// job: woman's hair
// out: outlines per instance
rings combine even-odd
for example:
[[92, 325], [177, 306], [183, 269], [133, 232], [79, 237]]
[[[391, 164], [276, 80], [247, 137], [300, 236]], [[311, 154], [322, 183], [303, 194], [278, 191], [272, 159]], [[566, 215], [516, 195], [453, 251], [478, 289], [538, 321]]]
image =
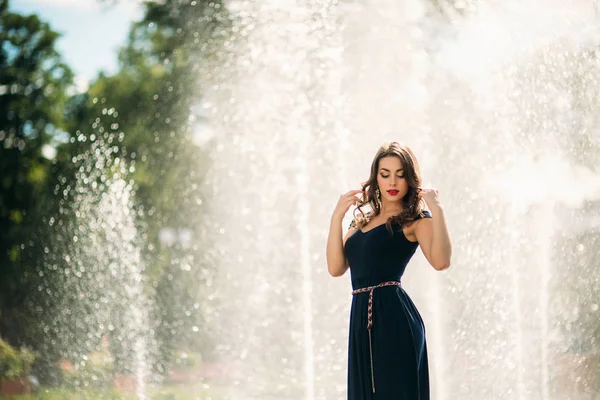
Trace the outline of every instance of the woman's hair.
[[[390, 217], [386, 222], [386, 227], [389, 232], [393, 233], [392, 227], [396, 225], [400, 231], [405, 225], [415, 220], [422, 214], [423, 210], [420, 204], [419, 195], [421, 188], [421, 177], [418, 163], [414, 154], [410, 148], [397, 142], [386, 142], [380, 147], [375, 156], [371, 166], [370, 176], [368, 180], [362, 184], [363, 193], [362, 202], [354, 211], [354, 222], [359, 229], [365, 226], [369, 220], [381, 212], [380, 205], [376, 197], [377, 179], [380, 159], [390, 156], [394, 156], [400, 159], [404, 172], [404, 176], [408, 184], [408, 191], [402, 199], [403, 209], [400, 214]], [[368, 204], [372, 207], [372, 213], [365, 214], [361, 208]], [[358, 211], [361, 215], [356, 215]]]

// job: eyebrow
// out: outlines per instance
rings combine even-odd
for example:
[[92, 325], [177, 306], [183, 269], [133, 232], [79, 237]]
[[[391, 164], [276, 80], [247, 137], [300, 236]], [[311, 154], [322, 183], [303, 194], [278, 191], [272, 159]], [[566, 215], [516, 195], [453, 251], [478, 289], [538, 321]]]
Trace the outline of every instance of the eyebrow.
[[[389, 172], [391, 171], [385, 168], [381, 168], [379, 169], [385, 171]], [[402, 171], [404, 171], [402, 167], [401, 169], [398, 169], [397, 172]]]

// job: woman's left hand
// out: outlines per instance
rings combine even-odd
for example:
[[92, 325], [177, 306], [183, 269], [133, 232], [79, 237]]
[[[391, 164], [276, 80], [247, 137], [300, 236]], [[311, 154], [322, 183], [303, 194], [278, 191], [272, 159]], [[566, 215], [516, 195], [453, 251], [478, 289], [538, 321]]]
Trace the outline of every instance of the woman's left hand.
[[435, 207], [440, 205], [439, 196], [439, 191], [436, 189], [428, 189], [422, 188], [419, 193], [419, 198], [425, 201], [425, 202], [429, 208]]

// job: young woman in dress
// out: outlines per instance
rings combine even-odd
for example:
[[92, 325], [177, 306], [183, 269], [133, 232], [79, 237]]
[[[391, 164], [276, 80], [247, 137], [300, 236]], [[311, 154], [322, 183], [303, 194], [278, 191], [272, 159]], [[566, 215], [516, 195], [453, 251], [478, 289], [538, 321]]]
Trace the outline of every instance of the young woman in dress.
[[[348, 349], [348, 400], [426, 400], [430, 399], [427, 350], [424, 324], [418, 311], [401, 284], [401, 278], [410, 259], [419, 246], [432, 267], [440, 271], [449, 268], [451, 257], [451, 243], [437, 189], [422, 189], [419, 169], [415, 155], [408, 147], [392, 141], [383, 145], [378, 151], [372, 163], [369, 180], [363, 184], [361, 190], [353, 190], [341, 195], [332, 215], [326, 253], [329, 273], [335, 277], [341, 276], [350, 268], [352, 295]], [[346, 235], [342, 237], [342, 220], [351, 205], [357, 205], [352, 222]], [[362, 210], [368, 205], [369, 211]]]

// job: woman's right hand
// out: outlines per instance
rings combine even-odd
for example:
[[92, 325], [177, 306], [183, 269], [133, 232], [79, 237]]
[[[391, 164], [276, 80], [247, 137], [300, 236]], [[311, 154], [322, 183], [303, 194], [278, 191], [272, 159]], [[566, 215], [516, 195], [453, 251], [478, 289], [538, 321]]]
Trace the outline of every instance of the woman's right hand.
[[332, 218], [343, 219], [350, 206], [358, 203], [362, 203], [362, 200], [355, 195], [363, 192], [363, 190], [353, 190], [341, 195], [335, 208], [332, 215]]

